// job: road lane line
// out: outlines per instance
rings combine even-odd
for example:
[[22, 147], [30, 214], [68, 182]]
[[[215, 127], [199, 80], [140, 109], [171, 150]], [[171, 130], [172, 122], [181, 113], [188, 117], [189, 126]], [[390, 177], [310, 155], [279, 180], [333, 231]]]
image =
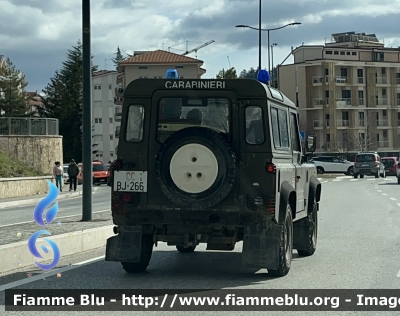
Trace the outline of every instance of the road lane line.
[[[10, 224], [5, 225], [1, 225], [0, 228], [2, 227], [6, 227], [22, 224], [31, 223], [35, 221], [27, 221], [25, 222], [21, 222]], [[76, 215], [71, 215], [59, 217], [56, 217], [56, 219], [66, 218], [75, 216], [80, 215], [82, 214], [74, 214]], [[93, 212], [93, 214], [96, 213], [100, 213], [109, 211], [111, 210], [100, 210], [102, 211], [97, 211]]]
[[331, 181], [337, 182], [341, 182], [341, 179], [335, 179]]
[[382, 190], [377, 190], [377, 192], [382, 192]]
[[387, 196], [389, 194], [383, 193], [382, 194], [383, 196]]
[[398, 200], [395, 198], [393, 198], [391, 197], [390, 199], [394, 201]]
[[399, 277], [400, 279], [400, 269], [398, 273], [397, 272], [397, 277]]
[[398, 203], [397, 204], [400, 208], [400, 203]]
[[56, 275], [56, 274], [61, 273], [75, 269], [87, 264], [95, 262], [105, 258], [104, 254], [103, 256], [98, 257], [87, 260], [65, 267], [51, 270], [47, 272], [44, 272], [34, 276], [13, 282], [3, 285], [0, 286], [0, 292], [9, 289], [30, 283], [50, 277]]
[[359, 181], [359, 179], [350, 179], [350, 181]]
[[369, 181], [375, 181], [375, 179], [366, 179]]

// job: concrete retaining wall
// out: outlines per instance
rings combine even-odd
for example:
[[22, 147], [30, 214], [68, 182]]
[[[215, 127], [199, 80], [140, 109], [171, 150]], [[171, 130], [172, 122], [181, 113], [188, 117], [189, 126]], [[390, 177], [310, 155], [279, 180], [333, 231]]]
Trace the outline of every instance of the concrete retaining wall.
[[55, 135], [47, 136], [10, 135], [12, 136], [4, 135], [0, 135], [0, 151], [7, 153], [17, 160], [45, 174], [52, 174], [52, 170], [55, 161], [60, 161], [63, 165], [63, 155], [62, 136]]
[[19, 197], [32, 196], [40, 194], [45, 194], [48, 192], [49, 188], [47, 181], [52, 179], [52, 176], [41, 176], [43, 177], [38, 177], [4, 178], [0, 178], [0, 196], [2, 199]]

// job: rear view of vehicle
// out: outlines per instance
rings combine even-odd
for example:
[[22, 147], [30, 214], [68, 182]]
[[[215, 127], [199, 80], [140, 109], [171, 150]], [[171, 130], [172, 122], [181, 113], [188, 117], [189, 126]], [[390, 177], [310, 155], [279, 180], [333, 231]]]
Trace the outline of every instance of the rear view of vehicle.
[[397, 158], [395, 157], [383, 157], [381, 160], [385, 167], [385, 172], [387, 176], [397, 176], [398, 162]]
[[385, 169], [383, 164], [380, 160], [379, 154], [375, 153], [360, 153], [356, 155], [354, 167], [354, 178], [358, 178], [358, 174], [363, 179], [364, 175], [375, 176], [375, 178], [384, 177], [386, 176]]
[[108, 176], [109, 176], [109, 172], [106, 167], [102, 162], [98, 161], [93, 161], [93, 168], [92, 166], [93, 172], [93, 184], [97, 185], [106, 184], [107, 184]]

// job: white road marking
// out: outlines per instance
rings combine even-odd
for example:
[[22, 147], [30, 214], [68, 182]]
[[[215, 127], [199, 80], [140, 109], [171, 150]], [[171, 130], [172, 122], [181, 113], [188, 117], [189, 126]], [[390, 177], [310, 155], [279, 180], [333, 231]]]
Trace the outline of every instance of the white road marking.
[[340, 182], [342, 180], [340, 179], [335, 179], [331, 181], [337, 182]]
[[377, 190], [377, 192], [382, 192], [382, 190]]
[[400, 208], [400, 203], [398, 203], [397, 204]]
[[375, 179], [366, 179], [369, 181], [375, 181]]
[[[0, 228], [2, 227], [6, 227], [22, 224], [31, 223], [35, 221], [25, 221], [27, 222], [12, 223], [14, 224], [1, 225]], [[74, 215], [70, 215], [66, 216], [56, 217], [56, 219], [66, 218], [76, 216], [81, 214], [76, 214]], [[100, 211], [96, 211], [92, 213], [98, 213], [110, 211], [111, 210], [102, 210]]]
[[395, 198], [393, 198], [391, 197], [390, 199], [394, 201], [398, 200]]
[[104, 255], [99, 257], [98, 257], [87, 260], [65, 267], [51, 270], [47, 272], [44, 272], [34, 276], [13, 282], [0, 286], [0, 292], [9, 289], [33, 282], [64, 272], [78, 268], [83, 265], [94, 262], [99, 261], [105, 257]]
[[400, 279], [400, 269], [398, 273], [397, 272], [397, 277], [399, 277]]
[[382, 194], [383, 196], [387, 196], [389, 194], [383, 193]]
[[350, 181], [359, 181], [361, 179], [350, 179]]

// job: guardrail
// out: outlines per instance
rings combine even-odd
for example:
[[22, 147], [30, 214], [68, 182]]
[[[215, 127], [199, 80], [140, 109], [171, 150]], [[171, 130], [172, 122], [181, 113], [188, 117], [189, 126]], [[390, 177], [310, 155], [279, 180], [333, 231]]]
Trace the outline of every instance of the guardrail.
[[48, 118], [29, 118], [7, 117], [2, 117], [0, 120], [0, 135], [29, 135], [33, 136], [54, 135], [59, 135], [59, 123], [58, 119]]

